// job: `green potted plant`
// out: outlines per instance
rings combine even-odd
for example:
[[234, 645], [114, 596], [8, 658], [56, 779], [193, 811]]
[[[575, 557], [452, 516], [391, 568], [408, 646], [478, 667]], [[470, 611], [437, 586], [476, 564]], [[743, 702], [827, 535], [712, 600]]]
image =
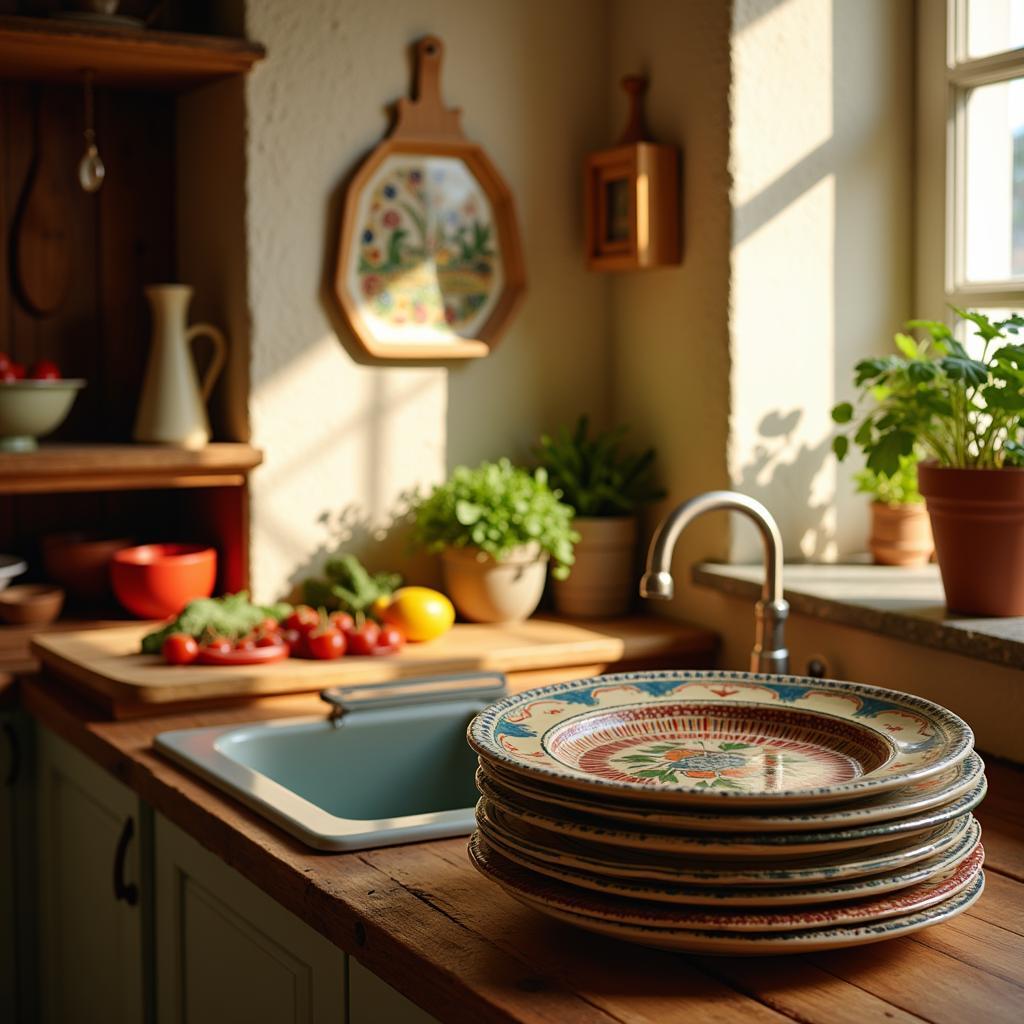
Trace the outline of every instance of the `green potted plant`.
[[876, 565], [913, 566], [926, 564], [935, 552], [928, 515], [919, 489], [917, 471], [918, 457], [915, 453], [900, 458], [898, 470], [890, 476], [866, 467], [854, 476], [858, 492], [871, 496], [871, 529], [868, 546]]
[[553, 435], [542, 436], [534, 452], [551, 483], [575, 512], [574, 526], [580, 537], [575, 549], [575, 561], [571, 577], [554, 583], [554, 598], [558, 612], [571, 617], [609, 617], [626, 613], [636, 590], [637, 510], [643, 505], [660, 499], [665, 493], [653, 482], [654, 449], [635, 452], [623, 450], [622, 442], [628, 428], [622, 426], [590, 436], [588, 419], [583, 415], [573, 430], [563, 427]]
[[[863, 360], [855, 368], [855, 384], [869, 408], [859, 414], [850, 402], [835, 406], [832, 419], [853, 429], [852, 441], [867, 454], [867, 469], [890, 478], [900, 470], [900, 460], [919, 449], [926, 458], [918, 465], [919, 485], [928, 510], [947, 603], [951, 610], [968, 614], [1011, 616], [1024, 615], [1024, 446], [1020, 441], [1024, 400], [1024, 347], [1015, 340], [1024, 318], [1015, 314], [997, 321], [977, 312], [955, 309], [956, 314], [971, 325], [978, 340], [978, 357], [969, 353], [944, 322], [911, 320], [906, 329], [923, 331], [922, 341], [902, 332], [894, 336], [898, 354]], [[845, 433], [836, 437], [833, 447], [840, 460], [850, 451], [850, 437]]]
[[520, 621], [533, 613], [542, 596], [549, 560], [554, 562], [553, 576], [564, 579], [574, 561], [573, 546], [578, 537], [572, 527], [573, 509], [559, 500], [560, 495], [549, 486], [546, 472], [542, 468], [532, 472], [514, 466], [507, 458], [494, 462], [484, 462], [475, 468], [457, 467], [448, 480], [414, 503], [413, 541], [428, 551], [441, 553], [447, 592], [463, 617], [478, 622]]

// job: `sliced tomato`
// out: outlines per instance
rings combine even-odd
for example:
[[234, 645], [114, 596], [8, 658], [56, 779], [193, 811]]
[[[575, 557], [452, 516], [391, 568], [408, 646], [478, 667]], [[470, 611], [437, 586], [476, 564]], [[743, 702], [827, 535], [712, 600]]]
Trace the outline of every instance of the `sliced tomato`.
[[196, 663], [211, 666], [243, 666], [269, 664], [287, 657], [289, 653], [289, 648], [284, 642], [272, 647], [255, 647], [250, 650], [242, 650], [229, 646], [227, 650], [213, 649], [209, 646], [201, 648]]

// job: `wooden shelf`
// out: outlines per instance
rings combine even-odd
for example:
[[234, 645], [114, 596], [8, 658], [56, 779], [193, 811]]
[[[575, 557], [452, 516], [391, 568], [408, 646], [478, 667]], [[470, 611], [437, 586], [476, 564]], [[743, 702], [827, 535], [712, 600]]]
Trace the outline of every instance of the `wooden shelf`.
[[113, 29], [79, 21], [18, 16], [0, 16], [0, 78], [57, 82], [81, 82], [83, 69], [93, 70], [97, 85], [143, 88], [165, 91], [182, 91], [225, 77], [244, 74], [266, 54], [263, 47], [247, 40], [151, 30]]
[[0, 494], [31, 494], [203, 487], [240, 487], [245, 483], [247, 473], [262, 462], [262, 453], [245, 443], [212, 443], [202, 449], [191, 451], [155, 445], [44, 445], [33, 453], [0, 453]]

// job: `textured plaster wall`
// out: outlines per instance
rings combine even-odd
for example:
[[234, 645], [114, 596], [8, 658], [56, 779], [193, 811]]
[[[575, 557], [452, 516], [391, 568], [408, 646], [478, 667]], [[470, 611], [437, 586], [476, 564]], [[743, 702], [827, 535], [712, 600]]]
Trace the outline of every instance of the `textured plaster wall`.
[[[252, 478], [253, 585], [260, 598], [278, 594], [342, 539], [371, 552], [372, 561], [411, 564], [411, 574], [430, 578], [433, 563], [409, 562], [403, 540], [393, 533], [380, 545], [401, 492], [440, 480], [454, 463], [525, 453], [536, 433], [586, 408], [604, 420], [610, 403], [606, 289], [582, 264], [579, 177], [583, 154], [604, 142], [607, 111], [599, 84], [606, 81], [606, 5], [592, 0], [477, 2], [473, 0], [247, 0], [246, 32], [267, 46], [268, 59], [247, 78], [247, 245], [251, 332], [249, 416], [253, 443], [266, 452], [266, 463]], [[443, 91], [449, 105], [464, 107], [463, 129], [488, 150], [516, 196], [529, 278], [528, 298], [493, 356], [453, 368], [364, 366], [324, 287], [334, 262], [341, 183], [389, 127], [384, 104], [409, 92], [407, 46], [428, 31], [439, 35], [447, 46]]]
[[[911, 313], [912, 178], [913, 170], [912, 97], [913, 5], [909, 0], [735, 0], [732, 31], [731, 159], [733, 207], [730, 330], [732, 366], [728, 458], [732, 486], [764, 501], [781, 523], [788, 559], [830, 560], [865, 549], [867, 500], [853, 492], [850, 467], [839, 468], [830, 453], [832, 404], [849, 396], [853, 365], [861, 357], [887, 350], [893, 332]], [[740, 523], [733, 532], [732, 561], [759, 558], [759, 542], [752, 528]]]
[[[604, 275], [612, 300], [614, 417], [631, 424], [638, 441], [655, 444], [668, 497], [646, 515], [649, 530], [670, 507], [700, 491], [729, 486], [726, 460], [729, 420], [729, 374], [743, 368], [730, 366], [728, 326], [729, 286], [729, 4], [716, 0], [615, 0], [611, 6], [608, 140], [614, 140], [622, 131], [627, 109], [619, 83], [623, 74], [641, 72], [649, 75], [648, 124], [656, 140], [680, 145], [683, 155], [682, 196], [684, 252], [681, 266], [635, 273]], [[727, 556], [730, 522], [724, 514], [697, 521], [680, 541], [675, 561], [677, 580], [684, 580], [686, 566], [699, 558]], [[704, 596], [681, 584], [669, 612], [685, 619], [700, 620]]]

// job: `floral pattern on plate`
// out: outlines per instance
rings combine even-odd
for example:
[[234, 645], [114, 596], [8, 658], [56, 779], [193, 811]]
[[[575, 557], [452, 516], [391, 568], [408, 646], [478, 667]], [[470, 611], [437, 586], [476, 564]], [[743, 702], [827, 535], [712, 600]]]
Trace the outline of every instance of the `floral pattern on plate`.
[[905, 867], [950, 849], [969, 831], [978, 830], [976, 821], [969, 813], [918, 837], [905, 837], [867, 847], [800, 859], [790, 859], [723, 862], [720, 858], [710, 859], [644, 851], [609, 848], [544, 831], [510, 817], [483, 797], [475, 809], [478, 827], [488, 840], [493, 835], [542, 860], [615, 878], [630, 878], [678, 884], [704, 884], [718, 886], [800, 886], [878, 874]]
[[709, 929], [731, 931], [788, 931], [868, 922], [922, 910], [951, 896], [968, 886], [981, 869], [985, 853], [980, 845], [963, 861], [914, 886], [895, 893], [858, 899], [839, 904], [786, 909], [780, 900], [777, 910], [723, 908], [711, 910], [655, 903], [612, 895], [603, 895], [543, 876], [522, 867], [500, 853], [477, 833], [470, 841], [470, 854], [484, 873], [515, 880], [515, 887], [548, 905], [575, 913], [621, 923], [663, 928]]
[[480, 759], [480, 769], [485, 775], [523, 797], [570, 809], [632, 824], [680, 829], [712, 829], [718, 831], [808, 831], [818, 829], [850, 827], [907, 816], [950, 802], [971, 790], [983, 776], [984, 764], [975, 751], [966, 759], [939, 774], [891, 791], [859, 799], [834, 808], [766, 814], [744, 814], [737, 811], [707, 811], [691, 807], [669, 808], [647, 805], [639, 801], [626, 802], [608, 797], [598, 800], [580, 792], [563, 789], [547, 782], [542, 783]]
[[503, 287], [504, 279], [493, 212], [489, 199], [465, 162], [457, 157], [396, 154], [386, 158], [362, 193], [358, 218], [360, 228], [353, 239], [354, 257], [350, 262], [347, 285], [350, 294], [358, 299], [360, 312], [380, 341], [418, 345], [476, 336], [493, 309]]
[[509, 816], [546, 832], [606, 847], [693, 854], [699, 856], [747, 857], [765, 855], [776, 857], [783, 853], [795, 857], [872, 845], [893, 837], [917, 835], [970, 812], [982, 801], [987, 790], [987, 781], [982, 777], [972, 791], [945, 805], [906, 818], [828, 832], [766, 833], [745, 833], [685, 832], [654, 829], [635, 829], [520, 797], [478, 770], [476, 780], [478, 788], [489, 801]]
[[644, 945], [679, 951], [728, 955], [769, 955], [781, 953], [818, 951], [864, 944], [902, 935], [945, 921], [967, 909], [980, 897], [984, 888], [984, 871], [978, 871], [966, 887], [926, 909], [864, 924], [855, 924], [777, 932], [770, 931], [740, 932], [651, 926], [597, 918], [552, 904], [536, 894], [535, 882], [527, 872], [509, 870], [480, 858], [480, 849], [470, 847], [471, 860], [481, 873], [496, 882], [514, 898], [551, 917], [592, 931]]
[[[524, 775], [595, 793], [643, 794], [643, 800], [676, 803], [716, 803], [725, 806], [835, 802], [902, 786], [934, 775], [966, 758], [974, 740], [968, 725], [951, 712], [923, 698], [871, 686], [801, 677], [703, 671], [626, 673], [573, 681], [513, 695], [487, 708], [470, 723], [469, 740], [482, 758]], [[626, 761], [625, 757], [654, 757], [656, 762]], [[723, 750], [723, 743], [744, 745]]]
[[610, 877], [533, 857], [492, 831], [486, 835], [486, 842], [508, 859], [534, 872], [595, 892], [658, 903], [683, 904], [690, 906], [728, 906], [759, 907], [796, 906], [851, 900], [901, 890], [925, 881], [958, 865], [978, 847], [980, 830], [976, 826], [965, 832], [959, 840], [945, 852], [904, 868], [876, 875], [800, 887], [762, 888], [737, 886], [722, 888]]

